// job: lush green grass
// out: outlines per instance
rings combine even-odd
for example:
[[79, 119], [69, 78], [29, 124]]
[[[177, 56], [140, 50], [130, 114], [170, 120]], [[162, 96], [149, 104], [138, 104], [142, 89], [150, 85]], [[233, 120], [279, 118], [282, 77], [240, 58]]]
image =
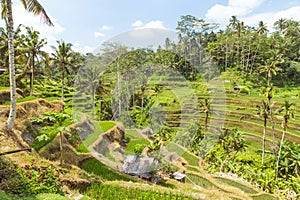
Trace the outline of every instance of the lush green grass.
[[187, 170], [199, 173], [200, 172], [198, 168], [191, 166], [185, 165], [185, 166]]
[[95, 128], [94, 132], [87, 137], [83, 142], [83, 144], [87, 147], [88, 147], [95, 141], [96, 141], [99, 135], [107, 131], [116, 125], [114, 124], [116, 123], [109, 121], [102, 121], [98, 122], [95, 122], [93, 123]]
[[[38, 99], [38, 97], [32, 96], [27, 96], [29, 97], [21, 98], [17, 98], [17, 103], [20, 103], [34, 100]], [[10, 105], [10, 102], [4, 102], [3, 105]]]
[[76, 148], [77, 153], [78, 152], [83, 153], [88, 153], [89, 152], [86, 146], [82, 143]]
[[278, 198], [268, 194], [262, 194], [258, 195], [256, 195], [250, 196], [254, 199], [252, 200], [278, 200]]
[[135, 147], [137, 144], [142, 145], [146, 146], [145, 147], [151, 143], [146, 139], [131, 139], [127, 145], [126, 150], [127, 153], [130, 154], [134, 154]]
[[110, 129], [114, 127], [115, 126], [115, 122], [107, 121], [100, 121], [99, 124], [103, 132], [105, 132]]
[[224, 183], [231, 186], [238, 188], [247, 193], [252, 194], [257, 194], [257, 191], [253, 190], [253, 189], [246, 186], [240, 183], [233, 180], [226, 179], [221, 177], [216, 177], [218, 178], [214, 178], [218, 181], [222, 183]]
[[44, 194], [39, 194], [35, 196], [19, 196], [11, 194], [6, 194], [5, 192], [1, 191], [0, 192], [0, 199], [3, 200], [69, 200], [69, 198], [62, 196], [58, 194], [52, 194], [48, 193]]
[[132, 139], [142, 139], [145, 137], [139, 133], [138, 132], [137, 130], [133, 129], [126, 129], [125, 132], [125, 137]]
[[183, 157], [189, 164], [195, 166], [199, 166], [199, 158], [196, 156], [188, 152], [178, 145], [174, 143], [173, 144], [172, 142], [167, 145], [167, 149], [172, 152], [176, 152], [179, 156]]
[[196, 185], [206, 189], [217, 189], [217, 187], [207, 179], [203, 177], [188, 173], [187, 174], [186, 182], [193, 183], [191, 184], [196, 184]]
[[123, 174], [116, 171], [108, 167], [102, 163], [98, 160], [94, 158], [84, 162], [81, 167], [86, 171], [89, 173], [91, 173], [97, 175], [103, 179], [107, 181], [123, 180], [124, 181], [132, 181], [136, 182], [134, 181], [138, 180], [128, 175]]
[[38, 133], [39, 137], [41, 135], [45, 135], [49, 138], [46, 140], [35, 140], [35, 141], [32, 145], [33, 148], [38, 151], [39, 150], [44, 146], [53, 140], [55, 137], [59, 132], [59, 127], [66, 127], [73, 123], [71, 119], [66, 119], [66, 120], [61, 123], [63, 124], [55, 124], [52, 126], [43, 127], [42, 131]]
[[44, 99], [48, 101], [61, 100], [61, 97], [48, 97], [44, 98]]
[[11, 88], [7, 87], [0, 86], [0, 90], [9, 90]]
[[151, 190], [145, 190], [138, 188], [122, 187], [118, 185], [94, 185], [89, 189], [87, 190], [86, 195], [92, 198], [93, 199], [105, 199], [109, 200], [122, 199], [133, 199], [158, 200], [177, 200], [194, 199], [190, 197], [185, 197], [185, 195], [183, 194], [174, 194], [170, 191], [171, 192], [162, 192], [159, 190], [149, 189]]

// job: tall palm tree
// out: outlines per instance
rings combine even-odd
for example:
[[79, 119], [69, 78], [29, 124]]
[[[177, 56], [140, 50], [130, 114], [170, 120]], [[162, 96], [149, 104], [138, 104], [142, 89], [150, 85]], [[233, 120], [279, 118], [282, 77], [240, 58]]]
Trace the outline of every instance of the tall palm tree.
[[205, 112], [205, 130], [209, 129], [208, 128], [208, 119], [210, 114], [211, 116], [212, 112], [211, 103], [212, 103], [210, 99], [209, 98], [205, 98], [204, 101], [205, 102], [200, 102], [200, 109], [204, 114]]
[[85, 92], [89, 92], [91, 96], [92, 113], [92, 118], [94, 121], [95, 117], [95, 102], [96, 94], [98, 87], [101, 91], [100, 87], [104, 90], [103, 86], [100, 85], [101, 80], [100, 80], [104, 71], [104, 63], [97, 57], [88, 57], [86, 61], [85, 65], [79, 72], [79, 78], [81, 83], [80, 86], [82, 87], [77, 89], [80, 91]]
[[[14, 30], [13, 26], [14, 22], [13, 23], [12, 5], [12, 1], [10, 0], [2, 0], [1, 3], [2, 7], [1, 14], [2, 19], [5, 19], [7, 23], [8, 37], [8, 41], [9, 63], [10, 85], [10, 96], [11, 100], [10, 107], [10, 111], [9, 116], [7, 120], [6, 125], [8, 129], [12, 129], [14, 127], [14, 123], [16, 116], [16, 89], [15, 70], [14, 61], [15, 63], [14, 56]], [[21, 0], [21, 2], [26, 10], [33, 13], [35, 15], [40, 15], [46, 24], [53, 26], [53, 24], [50, 19], [46, 12], [40, 3], [36, 0]]]
[[[7, 68], [9, 66], [8, 57], [8, 33], [7, 28], [0, 27], [0, 54], [1, 58], [2, 58], [0, 62], [0, 66], [3, 68]], [[14, 42], [15, 54], [18, 54], [18, 51], [16, 51], [16, 48], [20, 45], [21, 41], [20, 37], [21, 29], [22, 24], [19, 24], [14, 31]]]
[[279, 31], [280, 34], [283, 34], [284, 31], [287, 27], [287, 19], [283, 18], [281, 18], [275, 22], [274, 25], [275, 29]]
[[64, 41], [60, 40], [61, 41], [57, 41], [58, 45], [58, 47], [52, 46], [52, 48], [54, 51], [54, 53], [52, 53], [51, 64], [58, 67], [61, 67], [62, 77], [61, 75], [61, 79], [62, 89], [61, 87], [62, 94], [61, 99], [62, 97], [62, 101], [64, 101], [64, 95], [65, 79], [65, 75], [66, 71], [67, 73], [69, 72], [68, 67], [70, 66], [74, 66], [74, 53], [71, 47], [72, 47], [72, 44], [70, 43], [65, 43]]
[[266, 24], [262, 21], [260, 21], [257, 29], [257, 33], [261, 35], [261, 34], [265, 34], [268, 30]]
[[281, 140], [280, 145], [278, 152], [278, 155], [276, 163], [276, 180], [278, 177], [278, 170], [279, 162], [282, 146], [284, 141], [285, 135], [288, 125], [288, 123], [289, 119], [294, 118], [294, 116], [295, 104], [290, 102], [287, 99], [285, 102], [277, 111], [278, 114], [282, 113], [283, 115], [282, 114], [283, 119], [282, 123], [283, 131]]
[[26, 37], [24, 34], [23, 37], [24, 41], [21, 50], [22, 51], [26, 54], [27, 54], [27, 60], [28, 60], [26, 65], [29, 65], [30, 71], [30, 96], [34, 95], [33, 94], [33, 93], [34, 85], [33, 87], [35, 68], [35, 61], [38, 60], [39, 56], [46, 57], [47, 55], [48, 54], [40, 49], [47, 43], [45, 39], [44, 38], [40, 39], [39, 36], [40, 33], [37, 31], [33, 30], [33, 28], [26, 27], [27, 33]]
[[230, 20], [229, 18], [229, 23], [228, 27], [232, 29], [233, 30], [235, 30], [237, 28], [239, 21], [237, 18], [237, 16], [233, 15], [235, 16], [231, 16]]
[[267, 87], [262, 87], [260, 93], [261, 91], [261, 95], [262, 93], [266, 99], [267, 97], [267, 102], [269, 106], [270, 110], [269, 111], [270, 120], [272, 125], [272, 129], [273, 141], [275, 147], [275, 122], [273, 118], [273, 111], [272, 113], [273, 105], [271, 102], [271, 101], [275, 93], [275, 90], [273, 85], [272, 84], [270, 85], [265, 86]]
[[262, 145], [262, 164], [264, 164], [265, 145], [266, 137], [267, 117], [268, 119], [270, 109], [269, 104], [265, 101], [263, 100], [261, 105], [258, 105], [256, 106], [257, 110], [257, 115], [263, 118], [264, 122], [263, 138]]
[[278, 71], [281, 71], [282, 69], [276, 65], [283, 63], [284, 61], [281, 57], [281, 55], [277, 55], [276, 58], [270, 58], [265, 61], [265, 65], [260, 69], [260, 71], [267, 74], [267, 85], [270, 85], [271, 80], [274, 74], [275, 77], [276, 76]]

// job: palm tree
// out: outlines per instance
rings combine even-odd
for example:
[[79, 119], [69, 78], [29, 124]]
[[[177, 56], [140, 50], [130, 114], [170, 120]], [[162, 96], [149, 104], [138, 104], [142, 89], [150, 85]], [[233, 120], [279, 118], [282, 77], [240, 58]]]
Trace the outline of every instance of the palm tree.
[[126, 46], [119, 44], [121, 43], [115, 42], [107, 42], [103, 44], [104, 48], [102, 49], [101, 49], [103, 53], [102, 56], [106, 62], [107, 63], [112, 63], [112, 69], [116, 71], [117, 75], [117, 91], [118, 107], [116, 111], [114, 113], [114, 117], [120, 117], [122, 114], [122, 108], [121, 89], [121, 75], [123, 67], [122, 64], [123, 56], [127, 51], [128, 50]]
[[275, 89], [274, 89], [273, 85], [267, 85], [266, 87], [262, 87], [260, 93], [264, 95], [267, 100], [270, 110], [269, 111], [270, 120], [272, 124], [272, 128], [273, 142], [275, 145], [275, 122], [273, 118], [273, 114], [272, 110], [273, 104], [271, 104], [271, 100], [273, 97], [275, 93]]
[[31, 28], [27, 27], [26, 26], [27, 34], [26, 36], [23, 35], [24, 42], [21, 51], [24, 51], [27, 55], [27, 57], [28, 61], [26, 65], [30, 65], [31, 72], [29, 73], [31, 74], [30, 81], [30, 96], [32, 96], [34, 87], [33, 84], [34, 80], [35, 64], [35, 60], [36, 60], [40, 57], [38, 56], [46, 57], [47, 55], [48, 54], [40, 49], [47, 43], [45, 39], [39, 39], [39, 34], [41, 34], [37, 31], [35, 31]]
[[263, 118], [264, 122], [263, 138], [262, 147], [262, 164], [264, 164], [264, 159], [265, 147], [266, 135], [267, 119], [269, 115], [270, 108], [268, 103], [263, 100], [261, 105], [258, 105], [256, 106], [257, 110], [257, 115]]
[[281, 18], [275, 22], [274, 25], [275, 29], [277, 29], [281, 35], [287, 27], [287, 19], [283, 18]]
[[268, 30], [266, 24], [262, 21], [260, 21], [257, 29], [257, 33], [261, 35], [266, 33]]
[[[8, 57], [8, 35], [7, 28], [0, 27], [0, 55], [2, 59], [1, 58], [0, 65], [1, 67], [6, 68], [9, 66]], [[20, 45], [21, 41], [20, 37], [21, 27], [23, 25], [19, 24], [14, 31], [14, 42], [15, 54], [19, 54], [18, 53], [16, 50], [16, 48]]]
[[210, 114], [212, 114], [211, 105], [212, 102], [211, 101], [209, 98], [205, 98], [204, 101], [205, 102], [200, 102], [200, 109], [204, 114], [205, 112], [205, 130], [209, 129], [208, 128], [208, 119]]
[[[7, 120], [6, 125], [8, 129], [12, 129], [14, 127], [14, 123], [16, 116], [16, 89], [15, 70], [14, 61], [15, 63], [14, 54], [14, 30], [13, 26], [14, 22], [13, 23], [12, 5], [12, 1], [10, 0], [2, 0], [1, 2], [2, 8], [1, 17], [6, 20], [7, 24], [8, 36], [8, 41], [9, 63], [10, 85], [10, 96], [11, 100], [10, 107], [10, 111], [9, 116]], [[46, 24], [53, 26], [53, 24], [48, 16], [46, 12], [39, 2], [36, 0], [21, 0], [21, 2], [26, 10], [33, 13], [35, 15], [40, 15]]]
[[233, 30], [235, 30], [237, 28], [239, 21], [237, 18], [237, 16], [231, 16], [230, 20], [229, 18], [229, 23], [228, 27], [232, 29]]
[[103, 67], [104, 66], [100, 58], [96, 57], [90, 57], [92, 58], [87, 58], [86, 64], [84, 68], [83, 67], [79, 73], [79, 77], [81, 84], [84, 88], [79, 88], [82, 92], [87, 91], [91, 93], [92, 117], [93, 121], [95, 118], [95, 100], [96, 92], [100, 85], [99, 86], [100, 79], [102, 76], [104, 70]]
[[276, 57], [278, 58], [270, 58], [266, 60], [265, 65], [259, 70], [262, 72], [267, 74], [267, 85], [270, 85], [270, 81], [271, 81], [273, 75], [276, 76], [278, 71], [279, 71], [283, 70], [279, 67], [277, 67], [277, 65], [283, 63], [284, 61], [281, 57], [281, 55], [280, 55], [278, 56]]
[[281, 106], [277, 111], [278, 114], [283, 113], [282, 117], [283, 119], [282, 123], [283, 131], [281, 140], [280, 145], [278, 152], [278, 155], [276, 163], [276, 180], [278, 177], [278, 169], [280, 156], [282, 147], [284, 140], [285, 135], [287, 127], [288, 127], [288, 122], [290, 118], [294, 118], [295, 103], [290, 103], [287, 99], [284, 104], [284, 105]]
[[73, 57], [74, 59], [74, 53], [71, 47], [72, 47], [72, 44], [70, 43], [65, 43], [64, 41], [60, 40], [61, 41], [57, 41], [58, 45], [58, 47], [52, 46], [52, 48], [54, 51], [54, 53], [52, 53], [51, 64], [58, 67], [61, 67], [62, 76], [61, 77], [61, 82], [62, 86], [61, 91], [62, 91], [62, 95], [61, 96], [63, 102], [64, 100], [64, 96], [65, 78], [65, 74], [66, 72], [69, 73], [68, 66], [74, 66], [75, 63]]

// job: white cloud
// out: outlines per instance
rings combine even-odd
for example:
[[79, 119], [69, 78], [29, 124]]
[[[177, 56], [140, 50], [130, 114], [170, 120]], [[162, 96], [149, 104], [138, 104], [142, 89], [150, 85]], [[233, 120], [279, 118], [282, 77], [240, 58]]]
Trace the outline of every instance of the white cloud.
[[239, 9], [235, 9], [235, 8], [229, 6], [225, 6], [217, 4], [207, 11], [206, 16], [205, 14], [207, 20], [221, 24], [225, 24], [229, 19], [232, 15], [241, 15], [244, 11]]
[[112, 29], [112, 27], [110, 26], [104, 25], [100, 27], [100, 31], [108, 31]]
[[76, 43], [73, 45], [73, 49], [75, 52], [79, 52], [83, 54], [90, 53], [92, 53], [96, 47], [89, 46], [85, 45], [87, 46], [82, 46], [78, 43]]
[[300, 6], [295, 6], [288, 9], [284, 10], [283, 10], [273, 14], [270, 18], [266, 20], [269, 23], [274, 22], [281, 18], [294, 19], [292, 20], [300, 21], [300, 14], [299, 16], [300, 10]]
[[253, 9], [257, 7], [262, 4], [265, 0], [229, 0], [227, 5], [223, 5], [217, 4], [210, 8], [207, 12], [205, 16], [207, 20], [221, 24], [226, 24], [231, 17], [231, 16], [235, 15], [239, 17], [242, 17], [248, 14], [252, 13]]
[[255, 14], [251, 16], [247, 16], [247, 17], [240, 19], [249, 25], [256, 26], [257, 26], [259, 21], [261, 21], [265, 22], [268, 27], [268, 28], [271, 32], [273, 29], [273, 25], [278, 19], [282, 18], [291, 19], [296, 21], [300, 21], [300, 14], [299, 16], [300, 10], [300, 6], [295, 6], [285, 10], [279, 11], [275, 13], [270, 13], [272, 12], [267, 13], [263, 13]]
[[229, 0], [228, 2], [228, 6], [235, 8], [243, 8], [252, 9], [257, 7], [262, 4], [265, 0]]
[[14, 4], [13, 7], [14, 25], [15, 27], [21, 24], [31, 27], [35, 30], [39, 31], [40, 33], [40, 38], [46, 38], [48, 43], [46, 47], [45, 48], [46, 51], [51, 51], [50, 45], [56, 45], [56, 42], [59, 38], [59, 34], [65, 31], [65, 28], [58, 23], [56, 19], [52, 17], [50, 13], [47, 13], [54, 25], [55, 26], [49, 26], [43, 23], [43, 22], [39, 16], [35, 16], [31, 13], [28, 13], [21, 4]]
[[244, 17], [239, 20], [246, 22], [245, 23], [245, 24], [253, 26], [258, 26], [259, 22], [259, 21], [263, 21], [265, 24], [267, 20], [271, 18], [273, 14], [269, 12], [267, 13], [260, 13], [249, 16]]
[[138, 20], [133, 23], [132, 24], [133, 27], [141, 27], [143, 24], [144, 23], [140, 20]]
[[106, 32], [112, 29], [113, 27], [106, 25], [102, 25], [99, 29], [99, 31], [95, 31], [94, 33], [94, 37], [97, 38], [103, 37], [106, 35], [102, 32]]
[[104, 37], [106, 35], [104, 33], [100, 32], [94, 32], [94, 36], [95, 38]]
[[163, 29], [167, 29], [163, 24], [163, 22], [159, 20], [155, 20], [151, 21], [140, 27], [137, 28], [150, 28]]

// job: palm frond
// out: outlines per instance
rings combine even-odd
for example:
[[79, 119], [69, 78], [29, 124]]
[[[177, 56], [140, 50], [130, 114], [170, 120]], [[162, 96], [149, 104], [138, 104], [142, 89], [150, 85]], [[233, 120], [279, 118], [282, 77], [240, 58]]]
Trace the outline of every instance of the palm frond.
[[50, 26], [54, 26], [54, 25], [45, 10], [40, 3], [36, 0], [20, 0], [25, 9], [30, 12], [37, 16], [38, 15], [40, 15], [44, 23]]

